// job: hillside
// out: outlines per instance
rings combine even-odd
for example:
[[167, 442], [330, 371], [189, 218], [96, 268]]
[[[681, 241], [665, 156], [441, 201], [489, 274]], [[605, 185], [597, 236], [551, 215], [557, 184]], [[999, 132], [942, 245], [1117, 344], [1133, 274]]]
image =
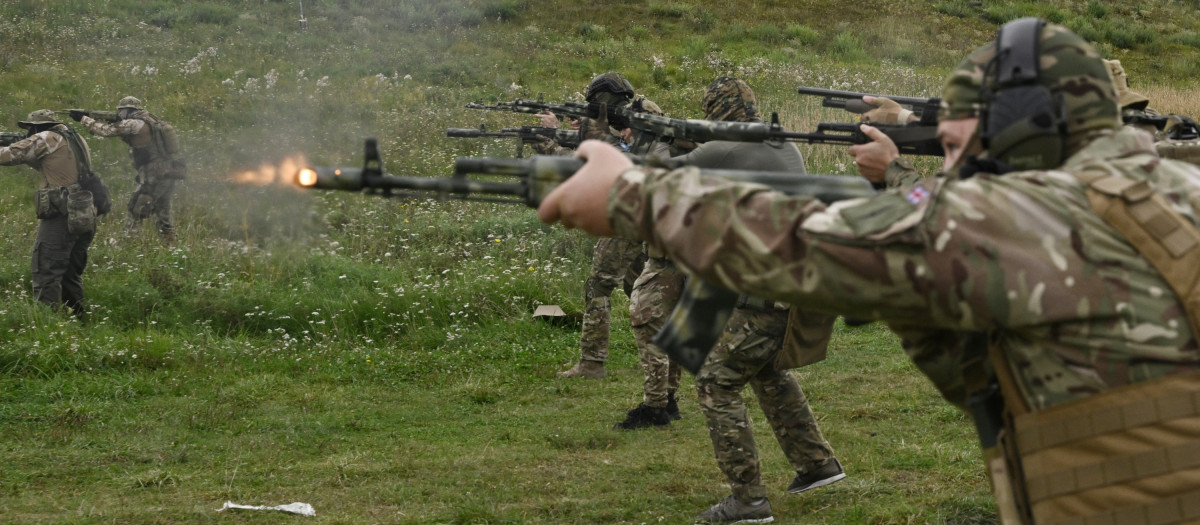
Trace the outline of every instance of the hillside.
[[[126, 146], [118, 140], [88, 138], [96, 166], [114, 193], [115, 211], [102, 219], [84, 278], [92, 319], [84, 326], [31, 300], [30, 254], [35, 232], [33, 170], [9, 166], [0, 190], [0, 325], [0, 523], [278, 523], [282, 514], [214, 512], [226, 501], [267, 506], [304, 500], [317, 508], [317, 523], [682, 523], [729, 493], [716, 466], [690, 378], [684, 378], [683, 419], [662, 430], [620, 433], [609, 428], [640, 400], [641, 376], [622, 294], [615, 295], [610, 376], [602, 381], [572, 382], [555, 377], [578, 357], [578, 327], [531, 321], [533, 307], [551, 303], [579, 313], [594, 240], [577, 232], [544, 226], [523, 206], [429, 199], [389, 200], [346, 193], [305, 192], [286, 184], [296, 163], [360, 166], [365, 137], [378, 137], [389, 173], [445, 176], [457, 156], [513, 157], [513, 143], [445, 138], [446, 127], [532, 125], [532, 117], [464, 109], [465, 102], [545, 97], [546, 101], [576, 100], [593, 74], [619, 70], [672, 117], [698, 117], [701, 91], [716, 75], [739, 75], [753, 86], [763, 107], [796, 131], [848, 116], [794, 92], [800, 86], [936, 97], [947, 70], [1008, 20], [1033, 13], [1072, 27], [1124, 64], [1133, 82], [1162, 111], [1200, 115], [1200, 16], [1196, 0], [1002, 2], [954, 0], [740, 0], [719, 3], [677, 0], [312, 0], [302, 3], [272, 0], [3, 0], [0, 14], [0, 131], [11, 131], [32, 109], [80, 107], [111, 110], [122, 96], [134, 95], [179, 130], [191, 172], [174, 199], [179, 242], [164, 247], [149, 225], [124, 235], [124, 204], [135, 184]], [[877, 323], [856, 329], [838, 324], [828, 360], [797, 373], [827, 436], [850, 474], [844, 483], [800, 496], [782, 494], [792, 475], [757, 407], [752, 411], [773, 506], [780, 523], [994, 523], [994, 513], [970, 424], [913, 369], [891, 333]], [[801, 149], [812, 172], [849, 173], [841, 148], [807, 145]]]

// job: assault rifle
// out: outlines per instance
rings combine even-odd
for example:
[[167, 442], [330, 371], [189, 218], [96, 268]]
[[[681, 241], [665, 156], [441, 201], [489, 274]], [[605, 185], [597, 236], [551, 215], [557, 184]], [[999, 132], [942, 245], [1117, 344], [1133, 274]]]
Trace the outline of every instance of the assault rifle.
[[62, 110], [56, 110], [55, 113], [71, 116], [70, 118], [75, 119], [76, 115], [81, 116], [88, 116], [96, 120], [103, 121], [109, 123], [115, 123], [122, 120], [119, 116], [118, 112], [97, 110], [79, 109], [66, 109]]
[[[639, 141], [651, 139], [669, 143], [680, 139], [697, 143], [717, 140], [723, 141], [780, 143], [785, 142], [849, 145], [872, 142], [854, 123], [820, 123], [816, 132], [812, 133], [786, 131], [781, 125], [777, 114], [773, 112], [770, 122], [738, 122], [672, 118], [634, 111], [633, 107], [607, 107], [603, 104], [567, 102], [563, 104], [549, 104], [544, 102], [518, 99], [510, 103], [502, 103], [495, 106], [467, 105], [479, 109], [501, 108], [512, 111], [531, 113], [550, 111], [557, 112], [576, 118], [584, 117], [597, 118], [607, 112], [608, 121], [638, 131]], [[919, 123], [909, 125], [875, 126], [894, 141], [902, 154], [944, 156], [940, 142], [936, 137], [936, 127]], [[936, 119], [936, 110], [928, 113]], [[633, 150], [637, 151], [639, 143], [635, 143]]]
[[1124, 125], [1151, 125], [1160, 131], [1167, 130], [1167, 140], [1192, 140], [1200, 138], [1200, 127], [1195, 120], [1187, 116], [1181, 115], [1169, 115], [1157, 114], [1149, 115], [1143, 112], [1131, 112], [1122, 114]]
[[[527, 159], [502, 159], [461, 157], [456, 159], [454, 176], [436, 178], [391, 175], [384, 171], [376, 141], [368, 138], [365, 143], [365, 161], [363, 167], [307, 167], [297, 172], [296, 181], [301, 187], [353, 191], [384, 196], [430, 196], [468, 200], [517, 203], [536, 208], [548, 193], [585, 165], [582, 159], [559, 156], [534, 156]], [[738, 297], [736, 293], [691, 278], [669, 320], [653, 341], [673, 359], [692, 373], [697, 372], [721, 333]], [[804, 175], [777, 172], [700, 169], [701, 175], [766, 185], [774, 190], [795, 195], [808, 195], [825, 202], [875, 195], [875, 191], [866, 179], [850, 176]], [[635, 162], [670, 167], [653, 157], [630, 157]], [[468, 174], [517, 179], [511, 182], [471, 179]]]
[[27, 137], [27, 134], [23, 132], [0, 132], [0, 147], [5, 147], [10, 145]]
[[523, 158], [525, 143], [537, 143], [546, 138], [552, 139], [561, 146], [569, 148], [576, 148], [580, 141], [579, 132], [575, 130], [567, 130], [549, 127], [529, 126], [503, 128], [499, 131], [488, 131], [482, 124], [479, 129], [465, 128], [447, 128], [447, 136], [453, 138], [478, 138], [482, 137], [518, 139], [515, 158]]
[[801, 86], [797, 90], [799, 94], [825, 97], [822, 102], [823, 107], [839, 108], [859, 115], [875, 108], [875, 106], [863, 102], [862, 97], [869, 96], [890, 99], [909, 109], [925, 123], [927, 117], [933, 118], [926, 125], [936, 125], [936, 116], [941, 101], [939, 97], [926, 98], [871, 94]]

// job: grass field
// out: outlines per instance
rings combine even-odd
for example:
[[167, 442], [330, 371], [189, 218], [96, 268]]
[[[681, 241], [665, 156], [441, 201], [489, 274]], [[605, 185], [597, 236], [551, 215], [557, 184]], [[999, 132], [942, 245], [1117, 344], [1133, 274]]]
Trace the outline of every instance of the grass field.
[[[300, 5], [292, 1], [0, 0], [0, 129], [9, 131], [34, 108], [110, 108], [130, 94], [180, 129], [192, 174], [175, 197], [179, 242], [163, 247], [150, 227], [126, 237], [121, 209], [102, 219], [85, 278], [92, 319], [86, 327], [31, 301], [34, 171], [7, 167], [0, 190], [0, 309], [0, 523], [683, 523], [727, 494], [688, 377], [683, 381], [682, 420], [664, 429], [620, 433], [609, 428], [640, 400], [640, 376], [623, 296], [616, 295], [610, 376], [600, 381], [566, 381], [554, 375], [578, 358], [578, 326], [537, 323], [529, 315], [541, 303], [579, 313], [593, 240], [576, 232], [543, 226], [525, 207], [304, 192], [278, 182], [278, 164], [300, 155], [312, 163], [361, 165], [362, 138], [379, 137], [388, 172], [415, 175], [446, 175], [456, 155], [511, 157], [512, 143], [446, 139], [444, 128], [533, 124], [528, 116], [472, 112], [463, 103], [517, 98], [576, 99], [593, 74], [617, 69], [674, 117], [699, 117], [700, 92], [716, 75], [741, 75], [755, 88], [763, 108], [797, 131], [848, 116], [792, 92], [797, 85], [916, 96], [937, 96], [944, 75], [968, 50], [990, 39], [998, 23], [1027, 14], [1046, 16], [1093, 38], [1106, 57], [1122, 59], [1136, 88], [1162, 111], [1199, 115], [1200, 22], [1195, 1], [1099, 2], [831, 1], [633, 1], [428, 0], [303, 2], [307, 30], [299, 29]], [[771, 502], [779, 523], [993, 523], [995, 518], [970, 425], [908, 364], [894, 336], [878, 323], [854, 328], [838, 325], [828, 359], [797, 374], [849, 478], [839, 484], [794, 497], [783, 492], [793, 476], [758, 408], [751, 409]], [[91, 139], [94, 161], [120, 205], [135, 186], [124, 143]], [[839, 147], [803, 146], [811, 172], [850, 173], [849, 158]], [[249, 505], [313, 504], [315, 519], [264, 511], [216, 511], [226, 501]]]

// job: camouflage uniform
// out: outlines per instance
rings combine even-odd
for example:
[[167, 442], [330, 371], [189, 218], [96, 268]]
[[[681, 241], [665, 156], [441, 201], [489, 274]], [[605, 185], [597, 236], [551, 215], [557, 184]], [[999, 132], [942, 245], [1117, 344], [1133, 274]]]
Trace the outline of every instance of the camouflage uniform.
[[[789, 371], [775, 369], [775, 360], [782, 347], [789, 316], [789, 307], [774, 302], [743, 296], [726, 324], [724, 332], [695, 378], [700, 406], [704, 412], [718, 465], [729, 481], [734, 497], [745, 504], [767, 496], [761, 480], [760, 465], [749, 416], [740, 393], [749, 382], [755, 392], [760, 406], [773, 429], [777, 440], [794, 469], [801, 473], [814, 472], [834, 460], [833, 452], [821, 432], [799, 384]], [[775, 145], [711, 141], [677, 160], [702, 168], [806, 173], [802, 155], [794, 144]], [[758, 122], [754, 93], [744, 81], [721, 76], [707, 88], [703, 102], [707, 120]], [[815, 343], [822, 348], [826, 345], [834, 317], [822, 316], [809, 317], [826, 328], [824, 340]]]
[[[53, 125], [7, 147], [0, 147], [0, 165], [28, 164], [39, 172], [41, 179], [38, 195], [39, 203], [38, 207], [39, 223], [32, 254], [33, 293], [36, 300], [56, 307], [61, 304], [78, 317], [84, 316], [86, 309], [82, 277], [87, 264], [88, 250], [94, 236], [94, 230], [72, 234], [69, 228], [65, 196], [79, 190], [79, 174], [76, 156], [64, 135], [52, 130], [67, 132], [66, 125], [55, 124], [54, 113], [48, 109], [32, 112], [21, 127], [35, 125], [42, 128]], [[88, 157], [85, 162], [90, 166], [90, 152], [85, 141], [79, 140], [84, 154]]]
[[[923, 180], [908, 189], [826, 205], [808, 196], [787, 196], [758, 186], [701, 178], [691, 167], [668, 172], [630, 169], [616, 181], [608, 203], [610, 223], [619, 236], [645, 239], [701, 277], [740, 291], [828, 312], [870, 313], [907, 338], [924, 336], [962, 343], [972, 334], [987, 333], [989, 347], [946, 345], [965, 355], [946, 360], [969, 360], [987, 352], [1010, 375], [1005, 397], [1015, 418], [1062, 413], [1095, 398], [1120, 404], [1108, 391], [1163, 385], [1167, 379], [1190, 380], [1200, 368], [1199, 346], [1188, 311], [1160, 272], [1089, 204], [1088, 186], [1075, 175], [1098, 174], [1145, 183], [1191, 226], [1200, 221], [1200, 168], [1158, 157], [1148, 134], [1120, 127], [1113, 83], [1091, 46], [1060, 26], [1047, 25], [1041, 32], [1042, 78], [1060, 79], [1050, 90], [1065, 97], [1067, 113], [1066, 160], [1056, 169], [1029, 169], [997, 175], [981, 172], [969, 178], [950, 176]], [[1175, 495], [1200, 490], [1196, 468], [1173, 460], [1196, 456], [1185, 452], [1156, 464], [1150, 454], [1168, 452], [1158, 444], [1148, 450], [1129, 443], [1127, 447], [1098, 450], [1090, 459], [1126, 461], [1138, 476], [1153, 476], [1172, 466], [1157, 486]], [[973, 54], [952, 74], [943, 97], [942, 119], [964, 118], [960, 113], [985, 110], [978, 96], [984, 66], [994, 53], [991, 46]], [[1158, 492], [1144, 491], [1113, 497], [1106, 492], [1093, 493], [1070, 481], [1039, 488], [1080, 494], [1105, 520], [1161, 502]], [[1140, 417], [1169, 418], [1171, 411], [1155, 410], [1153, 400], [1148, 411], [1140, 405], [1116, 407], [1130, 416], [1120, 427], [1137, 431]], [[1011, 473], [1019, 483], [1065, 458], [1044, 455], [1042, 463], [1023, 463], [1027, 471]], [[1068, 434], [1103, 431], [1112, 418], [1061, 427]], [[1054, 512], [1033, 507], [1033, 522], [1055, 522]], [[1193, 426], [1176, 434], [1185, 446], [1199, 440]], [[960, 94], [974, 86], [975, 101]], [[1123, 455], [1144, 449], [1146, 458]], [[1013, 433], [1017, 442], [1035, 437]]]
[[146, 111], [139, 100], [133, 97], [124, 97], [119, 104], [119, 110], [127, 110], [120, 121], [109, 125], [85, 115], [79, 120], [92, 134], [102, 137], [119, 137], [130, 146], [130, 154], [137, 172], [136, 180], [138, 187], [131, 196], [128, 206], [127, 230], [132, 230], [144, 219], [152, 216], [161, 235], [169, 241], [175, 238], [175, 228], [172, 218], [171, 201], [177, 181], [184, 177], [185, 168], [181, 160], [164, 151], [160, 139], [154, 136], [152, 123], [162, 120]]
[[[600, 377], [604, 375], [604, 366], [608, 359], [611, 311], [611, 295], [620, 285], [631, 300], [635, 282], [643, 271], [646, 258], [641, 242], [624, 239], [599, 239], [594, 248], [591, 269], [585, 284], [584, 315], [580, 341], [580, 362], [572, 368], [558, 374], [562, 377]], [[633, 88], [621, 75], [611, 72], [596, 76], [589, 86], [588, 100], [614, 104], [628, 104], [633, 95]], [[618, 147], [624, 144], [620, 131], [604, 125], [598, 125], [593, 119], [585, 119], [582, 125], [586, 138], [601, 140]], [[568, 155], [572, 152], [551, 139], [533, 146], [541, 154]], [[593, 86], [619, 90], [622, 92], [593, 91]]]

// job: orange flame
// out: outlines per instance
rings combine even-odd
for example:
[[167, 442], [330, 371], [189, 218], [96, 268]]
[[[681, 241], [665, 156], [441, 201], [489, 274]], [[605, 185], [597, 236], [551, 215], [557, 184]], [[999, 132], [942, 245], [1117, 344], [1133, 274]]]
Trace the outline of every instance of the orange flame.
[[253, 170], [247, 170], [237, 173], [233, 177], [234, 181], [241, 184], [263, 185], [280, 184], [291, 185], [295, 183], [294, 178], [297, 171], [309, 166], [303, 154], [297, 154], [285, 158], [277, 164], [269, 164], [265, 163]]

